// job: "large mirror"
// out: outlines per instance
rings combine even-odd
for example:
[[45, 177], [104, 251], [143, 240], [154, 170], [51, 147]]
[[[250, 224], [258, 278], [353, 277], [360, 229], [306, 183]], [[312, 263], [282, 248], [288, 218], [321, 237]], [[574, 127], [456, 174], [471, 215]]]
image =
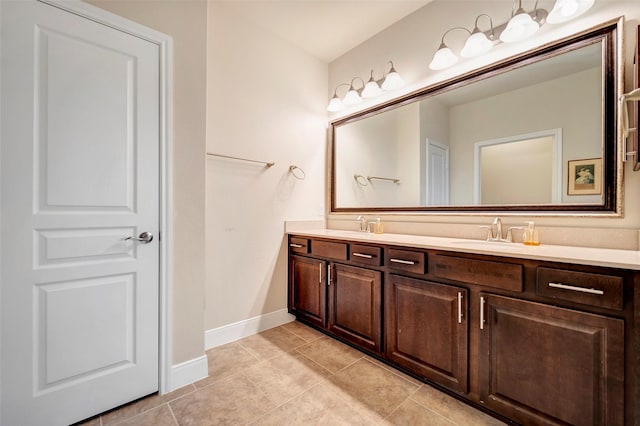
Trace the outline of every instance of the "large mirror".
[[424, 89], [400, 99], [331, 123], [332, 160], [331, 201], [333, 212], [362, 211], [517, 211], [613, 214], [619, 212], [621, 176], [616, 114], [621, 74], [618, 48], [621, 22], [605, 25], [461, 77]]

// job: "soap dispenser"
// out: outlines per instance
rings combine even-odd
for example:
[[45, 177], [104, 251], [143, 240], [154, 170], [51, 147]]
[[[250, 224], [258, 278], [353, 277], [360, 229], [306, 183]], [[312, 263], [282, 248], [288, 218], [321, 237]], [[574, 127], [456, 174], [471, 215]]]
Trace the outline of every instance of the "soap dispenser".
[[525, 228], [523, 235], [523, 244], [532, 246], [536, 246], [540, 245], [539, 238], [538, 229], [536, 229], [533, 221], [527, 221], [527, 228]]
[[378, 234], [382, 234], [383, 232], [383, 225], [380, 218], [377, 218], [377, 219], [374, 226], [374, 233]]

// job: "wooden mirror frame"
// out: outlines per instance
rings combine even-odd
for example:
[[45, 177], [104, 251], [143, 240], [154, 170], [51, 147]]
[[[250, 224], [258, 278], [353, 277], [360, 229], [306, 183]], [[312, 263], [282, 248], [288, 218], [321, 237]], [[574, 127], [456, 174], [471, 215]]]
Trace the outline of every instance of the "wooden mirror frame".
[[[633, 156], [633, 170], [636, 171], [640, 170], [639, 145], [640, 135], [639, 137], [638, 126], [640, 123], [640, 108], [638, 102], [633, 102], [633, 105], [631, 109], [632, 113], [632, 118], [630, 123], [631, 129], [631, 150], [628, 154]], [[640, 25], [638, 25], [636, 33], [636, 42], [634, 54], [634, 61], [633, 88], [636, 89], [640, 87]]]
[[[624, 85], [623, 17], [584, 31], [465, 74], [418, 90], [373, 107], [330, 122], [329, 136], [330, 152], [329, 174], [330, 186], [330, 213], [378, 212], [443, 213], [483, 214], [496, 213], [531, 213], [536, 215], [621, 216], [623, 203], [622, 196], [623, 169], [621, 136], [619, 130], [617, 99], [621, 96]], [[417, 206], [399, 207], [336, 207], [335, 148], [335, 127], [359, 120], [424, 99], [430, 96], [466, 85], [585, 46], [592, 44], [595, 40], [601, 40], [604, 46], [603, 61], [604, 68], [603, 105], [603, 202], [599, 204], [506, 205]]]

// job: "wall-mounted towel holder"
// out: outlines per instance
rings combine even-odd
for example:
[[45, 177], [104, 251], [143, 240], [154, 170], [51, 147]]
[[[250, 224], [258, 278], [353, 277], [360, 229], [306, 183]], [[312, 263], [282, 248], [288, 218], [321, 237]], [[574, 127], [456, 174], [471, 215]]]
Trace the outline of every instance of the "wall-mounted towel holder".
[[290, 165], [289, 167], [289, 171], [296, 179], [303, 180], [306, 178], [306, 174], [303, 169], [302, 169], [296, 165]]

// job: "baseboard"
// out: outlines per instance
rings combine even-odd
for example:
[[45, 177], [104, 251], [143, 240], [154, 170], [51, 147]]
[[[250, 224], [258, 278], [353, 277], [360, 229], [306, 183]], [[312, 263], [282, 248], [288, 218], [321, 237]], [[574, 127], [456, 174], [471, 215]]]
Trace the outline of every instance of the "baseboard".
[[255, 317], [209, 330], [205, 332], [205, 349], [210, 349], [260, 332], [292, 321], [296, 318], [287, 312], [287, 308], [277, 311]]
[[204, 355], [179, 364], [173, 365], [171, 369], [170, 389], [171, 391], [190, 384], [205, 378], [208, 377], [208, 367], [207, 356]]

